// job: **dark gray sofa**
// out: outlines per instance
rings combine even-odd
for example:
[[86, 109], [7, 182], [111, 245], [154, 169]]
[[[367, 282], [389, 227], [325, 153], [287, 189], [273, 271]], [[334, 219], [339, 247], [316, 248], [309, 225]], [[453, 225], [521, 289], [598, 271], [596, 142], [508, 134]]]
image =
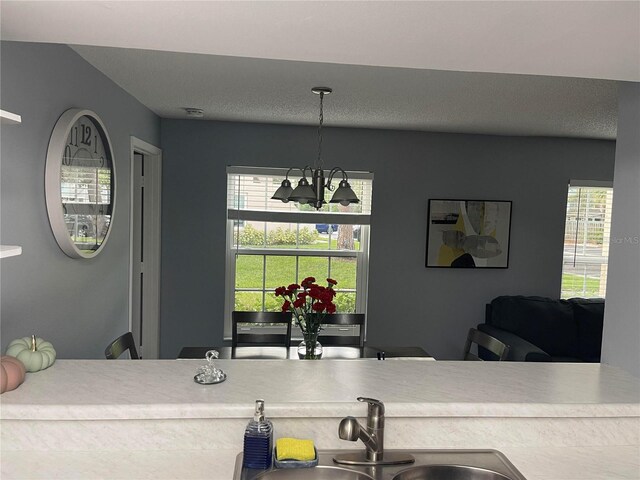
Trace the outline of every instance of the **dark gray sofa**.
[[[604, 311], [604, 299], [594, 299], [574, 298], [567, 300], [557, 300], [543, 297], [529, 296], [501, 296], [494, 299], [486, 307], [485, 323], [478, 325], [478, 329], [500, 340], [511, 347], [507, 359], [512, 361], [563, 362], [600, 362]], [[490, 352], [480, 351], [480, 357], [486, 360], [492, 360]]]

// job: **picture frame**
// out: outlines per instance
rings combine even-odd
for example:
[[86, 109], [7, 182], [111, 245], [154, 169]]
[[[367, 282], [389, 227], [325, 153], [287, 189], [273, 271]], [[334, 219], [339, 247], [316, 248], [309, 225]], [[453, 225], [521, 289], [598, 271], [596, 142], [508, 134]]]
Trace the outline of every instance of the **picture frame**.
[[425, 267], [430, 268], [508, 268], [509, 260], [512, 202], [501, 200], [469, 200], [447, 199], [428, 199], [426, 250]]

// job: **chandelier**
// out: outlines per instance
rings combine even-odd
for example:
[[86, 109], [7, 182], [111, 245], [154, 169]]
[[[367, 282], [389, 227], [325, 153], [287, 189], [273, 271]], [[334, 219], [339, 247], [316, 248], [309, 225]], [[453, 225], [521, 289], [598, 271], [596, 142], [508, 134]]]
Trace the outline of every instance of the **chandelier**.
[[[271, 198], [286, 203], [290, 201], [312, 205], [317, 211], [326, 203], [324, 196], [324, 189], [335, 191], [329, 203], [338, 203], [344, 206], [354, 203], [359, 203], [359, 199], [353, 191], [348, 181], [348, 177], [345, 171], [339, 167], [332, 168], [326, 178], [323, 170], [322, 147], [323, 105], [323, 98], [332, 92], [332, 88], [324, 87], [313, 87], [312, 92], [320, 96], [320, 109], [318, 133], [318, 155], [313, 167], [308, 165], [301, 169], [294, 167], [288, 169], [285, 179]], [[300, 170], [302, 176], [294, 190], [288, 176], [292, 170]], [[334, 176], [339, 173], [343, 176], [336, 189], [332, 183]], [[313, 182], [310, 183], [307, 177], [308, 172]]]

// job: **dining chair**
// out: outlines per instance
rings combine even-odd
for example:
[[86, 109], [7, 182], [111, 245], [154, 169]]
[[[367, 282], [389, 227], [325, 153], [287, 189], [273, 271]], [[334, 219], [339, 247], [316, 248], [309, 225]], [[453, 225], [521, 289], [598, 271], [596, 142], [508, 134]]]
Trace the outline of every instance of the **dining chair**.
[[131, 359], [140, 359], [136, 350], [134, 338], [131, 332], [127, 332], [116, 339], [107, 346], [105, 350], [105, 355], [106, 359], [117, 359], [121, 354], [127, 350], [129, 350]]
[[348, 331], [356, 326], [360, 329], [357, 335], [344, 335], [336, 334], [334, 329], [326, 330], [321, 330], [317, 340], [324, 346], [345, 346], [364, 347], [365, 321], [365, 314], [347, 313], [327, 314], [322, 321], [322, 325], [335, 326], [340, 326], [339, 331]]
[[486, 349], [495, 360], [502, 361], [507, 358], [509, 351], [509, 346], [497, 339], [489, 335], [474, 328], [470, 328], [464, 348], [464, 360], [482, 361], [483, 359], [471, 352], [471, 345], [476, 344], [479, 352], [481, 348]]
[[[292, 315], [288, 312], [264, 312], [242, 311], [232, 311], [232, 348], [241, 345], [268, 346], [283, 346], [289, 349], [291, 342], [291, 329]], [[270, 332], [266, 327], [270, 327], [270, 324], [286, 325], [286, 332], [282, 333], [276, 333]], [[249, 332], [245, 333], [239, 328], [239, 324], [247, 324], [250, 328]], [[261, 333], [260, 330], [266, 330]]]

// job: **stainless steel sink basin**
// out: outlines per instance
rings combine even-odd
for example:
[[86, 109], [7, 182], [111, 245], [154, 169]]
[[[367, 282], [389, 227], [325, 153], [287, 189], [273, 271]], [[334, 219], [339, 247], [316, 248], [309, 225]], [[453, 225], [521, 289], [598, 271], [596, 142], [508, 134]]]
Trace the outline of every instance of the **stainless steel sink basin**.
[[339, 453], [356, 452], [352, 450], [319, 450], [318, 455], [318, 466], [310, 468], [255, 470], [242, 468], [242, 452], [237, 456], [234, 476], [234, 480], [399, 480], [526, 480], [501, 452], [494, 450], [388, 450], [385, 452], [408, 453], [416, 459], [412, 465], [383, 465], [373, 466], [351, 465], [336, 465], [332, 458]]
[[500, 473], [493, 471], [469, 466], [459, 465], [424, 465], [410, 468], [399, 473], [393, 477], [393, 480], [510, 480], [510, 478]]
[[348, 468], [328, 466], [318, 466], [313, 468], [301, 469], [275, 469], [264, 472], [255, 477], [256, 480], [288, 480], [311, 478], [315, 480], [373, 480], [372, 477], [361, 472]]

